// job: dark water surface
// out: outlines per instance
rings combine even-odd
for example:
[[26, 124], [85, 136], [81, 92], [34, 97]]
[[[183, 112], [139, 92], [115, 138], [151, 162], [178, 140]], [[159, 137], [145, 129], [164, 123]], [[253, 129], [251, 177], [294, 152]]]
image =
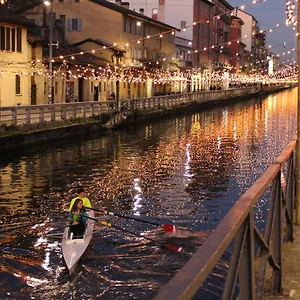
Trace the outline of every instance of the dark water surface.
[[[166, 282], [176, 273], [203, 242], [211, 230], [215, 228], [237, 199], [280, 153], [296, 133], [297, 111], [297, 89], [260, 99], [245, 100], [245, 102], [137, 126], [101, 136], [79, 136], [71, 141], [63, 141], [1, 156], [0, 167], [1, 176], [0, 213], [1, 230], [37, 220], [38, 227], [27, 227], [0, 235], [0, 299], [151, 299]], [[64, 222], [43, 226], [43, 220], [61, 216], [79, 186], [83, 186], [88, 193], [95, 207], [103, 206], [107, 209], [130, 215], [135, 215], [154, 222], [170, 223], [189, 228], [173, 236], [154, 226], [115, 217], [105, 218], [118, 226], [158, 241], [159, 244], [115, 229], [100, 227], [90, 251], [72, 278], [67, 275], [60, 248], [61, 240], [43, 236], [45, 231], [62, 232]], [[199, 298], [219, 299], [221, 287], [213, 277]], [[267, 204], [263, 202], [258, 205], [256, 213], [256, 223], [264, 223], [263, 212], [267, 210]], [[171, 252], [160, 244], [181, 245], [184, 249], [183, 253]], [[228, 268], [225, 261], [221, 268]]]

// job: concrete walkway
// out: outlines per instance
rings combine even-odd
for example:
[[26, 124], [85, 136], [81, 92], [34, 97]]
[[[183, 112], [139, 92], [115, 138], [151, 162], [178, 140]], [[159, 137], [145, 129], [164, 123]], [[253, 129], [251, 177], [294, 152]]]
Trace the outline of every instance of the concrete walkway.
[[294, 243], [283, 243], [283, 262], [282, 260], [283, 267], [283, 296], [266, 296], [262, 299], [266, 300], [289, 299], [295, 299], [300, 300], [300, 225], [294, 225]]

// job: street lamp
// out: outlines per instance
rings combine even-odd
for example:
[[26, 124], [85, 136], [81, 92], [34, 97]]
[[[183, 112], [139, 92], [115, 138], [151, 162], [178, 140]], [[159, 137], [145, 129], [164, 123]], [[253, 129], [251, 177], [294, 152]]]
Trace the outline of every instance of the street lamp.
[[50, 75], [49, 88], [48, 99], [49, 103], [54, 103], [54, 95], [53, 76], [53, 66], [52, 62], [53, 58], [53, 0], [45, 0], [44, 3], [46, 6], [50, 6], [49, 25], [49, 67]]

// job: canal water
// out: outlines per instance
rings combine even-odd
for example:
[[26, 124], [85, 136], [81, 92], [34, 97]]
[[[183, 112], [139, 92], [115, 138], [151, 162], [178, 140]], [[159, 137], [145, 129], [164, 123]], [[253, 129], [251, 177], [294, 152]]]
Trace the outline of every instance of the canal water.
[[[45, 145], [2, 155], [0, 163], [1, 181], [0, 202], [1, 206], [0, 215], [1, 228], [0, 243], [0, 299], [152, 299], [163, 285], [179, 270], [204, 241], [209, 234], [219, 223], [239, 197], [280, 153], [296, 133], [297, 115], [297, 89], [265, 97], [247, 100], [234, 104], [182, 115], [100, 135], [82, 136]], [[94, 206], [127, 215], [132, 215], [150, 221], [165, 224], [175, 224], [184, 228], [176, 236], [166, 232], [160, 227], [118, 217], [102, 217], [115, 225], [133, 233], [99, 225], [93, 244], [72, 277], [68, 276], [60, 249], [61, 239], [45, 236], [45, 233], [62, 232], [66, 220], [56, 220], [55, 224], [42, 224], [46, 218], [57, 218], [65, 215], [70, 199], [76, 195], [76, 191], [80, 186], [84, 187]], [[222, 287], [223, 272], [228, 267], [225, 259], [218, 267], [220, 271], [212, 275], [196, 299], [219, 299]], [[267, 203], [260, 203], [256, 212], [256, 223], [264, 223], [263, 212], [267, 210]], [[18, 226], [28, 225], [33, 222], [38, 224], [3, 233], [3, 230]], [[165, 245], [182, 246], [184, 251], [179, 253], [169, 249]]]

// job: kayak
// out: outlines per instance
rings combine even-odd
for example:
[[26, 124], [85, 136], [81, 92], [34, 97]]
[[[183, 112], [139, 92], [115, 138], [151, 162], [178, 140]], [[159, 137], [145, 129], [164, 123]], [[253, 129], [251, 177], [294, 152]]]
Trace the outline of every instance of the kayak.
[[[92, 239], [95, 222], [89, 218], [86, 223], [87, 223], [85, 232], [82, 238], [73, 238], [73, 234], [70, 231], [70, 226], [65, 227], [62, 240], [62, 251], [63, 257], [70, 274], [72, 274], [76, 267], [81, 257], [82, 257], [90, 243]], [[94, 211], [88, 211], [88, 215], [90, 218], [94, 218]]]

